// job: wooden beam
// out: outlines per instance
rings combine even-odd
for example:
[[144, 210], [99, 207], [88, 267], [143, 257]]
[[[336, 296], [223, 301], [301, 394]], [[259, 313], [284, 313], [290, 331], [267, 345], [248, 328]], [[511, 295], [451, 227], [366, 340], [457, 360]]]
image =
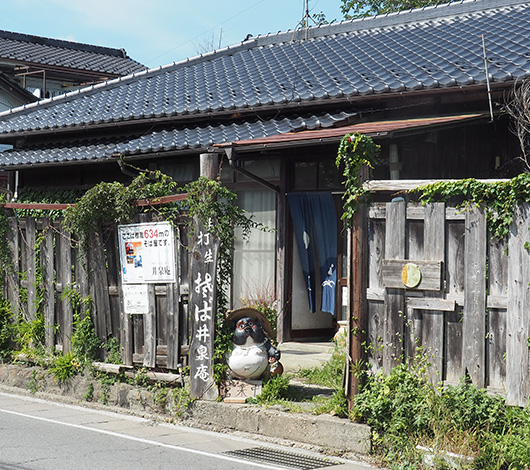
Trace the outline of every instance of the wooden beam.
[[[363, 185], [364, 189], [371, 192], [390, 192], [409, 191], [420, 186], [442, 182], [456, 182], [461, 180], [448, 179], [442, 180], [415, 180], [411, 179], [409, 180], [374, 180], [366, 181]], [[476, 180], [482, 183], [491, 183], [508, 182], [510, 179], [484, 179], [480, 180]]]
[[[73, 203], [64, 204], [60, 203], [25, 203], [9, 202], [2, 206], [8, 209], [42, 210], [63, 210], [76, 205]], [[168, 203], [181, 201], [186, 199], [188, 195], [186, 192], [181, 194], [178, 194], [137, 200], [132, 202], [132, 205], [141, 207], [150, 206], [154, 206]]]

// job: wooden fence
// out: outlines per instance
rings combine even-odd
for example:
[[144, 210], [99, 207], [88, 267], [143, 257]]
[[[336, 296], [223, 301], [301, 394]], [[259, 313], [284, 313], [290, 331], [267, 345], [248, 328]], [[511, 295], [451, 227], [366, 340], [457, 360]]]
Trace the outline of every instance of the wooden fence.
[[530, 396], [530, 256], [524, 244], [530, 240], [529, 224], [530, 207], [526, 205], [518, 208], [507, 240], [501, 243], [493, 239], [488, 232], [483, 212], [477, 209], [461, 212], [440, 202], [424, 206], [399, 200], [392, 202], [371, 204], [368, 209], [367, 235], [364, 248], [367, 253], [367, 332], [370, 348], [369, 359], [374, 370], [387, 372], [402, 358], [412, 358], [420, 346], [431, 364], [429, 371], [432, 381], [455, 385], [466, 373], [475, 385], [505, 395], [509, 404], [525, 406]]
[[[13, 268], [8, 271], [5, 294], [15, 309], [28, 320], [35, 319], [38, 310], [45, 318], [45, 347], [65, 351], [70, 350], [74, 319], [72, 306], [68, 297], [63, 295], [68, 288], [75, 288], [83, 298], [88, 296], [92, 299], [91, 315], [98, 336], [105, 342], [112, 337], [120, 341], [123, 362], [127, 365], [135, 364], [172, 370], [178, 369], [178, 364], [187, 361], [188, 343], [187, 299], [189, 287], [187, 271], [189, 266], [187, 250], [181, 248], [181, 241], [187, 241], [186, 226], [182, 223], [175, 231], [176, 263], [175, 267], [180, 283], [148, 284], [149, 312], [141, 315], [129, 315], [124, 313], [121, 284], [117, 229], [112, 229], [104, 236], [94, 236], [90, 241], [88, 250], [84, 253], [72, 242], [70, 234], [64, 230], [62, 222], [40, 219], [11, 217], [8, 243], [13, 255]], [[149, 222], [144, 213], [137, 222]]]

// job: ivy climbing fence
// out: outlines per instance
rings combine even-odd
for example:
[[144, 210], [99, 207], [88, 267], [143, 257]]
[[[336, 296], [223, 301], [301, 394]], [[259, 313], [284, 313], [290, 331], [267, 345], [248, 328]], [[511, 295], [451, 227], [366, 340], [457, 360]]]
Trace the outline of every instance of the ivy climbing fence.
[[[188, 346], [188, 327], [187, 300], [189, 287], [188, 274], [188, 251], [181, 246], [187, 241], [187, 224], [183, 222], [176, 225], [175, 232], [176, 259], [175, 266], [178, 282], [148, 285], [149, 311], [144, 314], [132, 315], [124, 313], [121, 283], [117, 227], [107, 230], [105, 235], [94, 234], [88, 242], [87, 250], [80, 250], [61, 220], [9, 217], [10, 228], [7, 242], [13, 256], [12, 265], [6, 274], [5, 295], [15, 310], [21, 314], [26, 321], [31, 321], [42, 315], [45, 327], [45, 347], [66, 352], [70, 350], [74, 319], [74, 314], [71, 299], [63, 293], [72, 288], [83, 298], [90, 298], [90, 312], [97, 335], [104, 341], [114, 337], [120, 341], [123, 364], [176, 370], [187, 361]], [[148, 222], [155, 220], [147, 214], [141, 214], [134, 222]]]
[[509, 404], [525, 406], [530, 398], [530, 255], [526, 247], [529, 240], [530, 205], [517, 206], [507, 239], [500, 242], [489, 234], [484, 213], [480, 208], [462, 211], [444, 203], [431, 203], [424, 206], [398, 198], [392, 202], [379, 202], [368, 205], [365, 243], [363, 248], [366, 259], [366, 326], [369, 360], [374, 371], [388, 372], [400, 359], [417, 357], [419, 351], [429, 362], [428, 372], [433, 383], [456, 384], [465, 376], [479, 387], [505, 395]]

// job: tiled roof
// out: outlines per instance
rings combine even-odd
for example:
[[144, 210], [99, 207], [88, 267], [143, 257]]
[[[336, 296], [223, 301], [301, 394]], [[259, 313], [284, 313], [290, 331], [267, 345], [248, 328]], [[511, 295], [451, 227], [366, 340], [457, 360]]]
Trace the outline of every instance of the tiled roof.
[[435, 128], [451, 125], [464, 121], [468, 121], [489, 118], [489, 116], [478, 114], [466, 114], [468, 115], [441, 116], [426, 118], [407, 119], [371, 122], [363, 122], [340, 127], [317, 129], [309, 129], [302, 131], [283, 133], [246, 140], [232, 141], [227, 144], [216, 144], [215, 146], [222, 148], [227, 146], [231, 146], [235, 148], [256, 147], [268, 147], [276, 145], [314, 141], [324, 142], [335, 141], [350, 133], [359, 133], [373, 137], [385, 137], [397, 132], [428, 127], [431, 130]]
[[254, 111], [271, 107], [298, 106], [369, 95], [484, 84], [486, 80], [481, 36], [485, 35], [490, 75], [493, 82], [505, 82], [530, 75], [530, 2], [518, 0], [468, 0], [462, 2], [308, 29], [309, 39], [298, 38], [303, 32], [289, 32], [250, 39], [237, 46], [206, 54], [193, 59], [111, 81], [6, 113], [0, 114], [0, 134], [47, 129], [56, 129], [133, 120], [198, 116], [220, 113]]
[[110, 159], [116, 154], [127, 156], [141, 154], [192, 149], [203, 149], [217, 143], [225, 143], [288, 132], [328, 128], [349, 122], [353, 115], [342, 112], [330, 114], [281, 117], [274, 119], [233, 122], [175, 128], [148, 133], [140, 136], [120, 136], [108, 139], [91, 138], [72, 141], [54, 142], [48, 146], [40, 144], [29, 148], [4, 151], [0, 157], [0, 167], [20, 167], [43, 164], [55, 164], [65, 162], [75, 162]]
[[62, 68], [93, 72], [109, 75], [113, 77], [126, 75], [146, 69], [146, 67], [128, 57], [125, 50], [91, 45], [69, 41], [48, 38], [0, 30], [0, 60], [7, 60], [29, 64]]
[[[450, 89], [485, 84], [482, 36], [485, 36], [490, 78], [493, 83], [506, 83], [530, 76], [530, 2], [519, 0], [466, 0], [457, 3], [313, 28], [252, 38], [237, 45], [181, 62], [120, 78], [11, 110], [0, 114], [0, 142], [31, 134], [55, 135], [57, 145], [44, 150], [26, 148], [2, 153], [3, 166], [46, 163], [70, 160], [107, 158], [115, 151], [129, 154], [205, 148], [212, 144], [263, 137], [292, 130], [292, 112], [315, 113], [315, 104], [330, 109], [354, 105], [358, 98], [396, 93], [403, 94], [420, 90]], [[167, 128], [152, 127], [141, 137], [125, 139], [112, 145], [94, 141], [104, 126], [125, 134], [128, 124], [143, 123]], [[58, 139], [75, 139], [64, 132], [82, 130], [93, 139], [84, 144], [61, 144]], [[277, 130], [279, 119], [269, 121], [272, 115], [281, 115], [289, 125]]]

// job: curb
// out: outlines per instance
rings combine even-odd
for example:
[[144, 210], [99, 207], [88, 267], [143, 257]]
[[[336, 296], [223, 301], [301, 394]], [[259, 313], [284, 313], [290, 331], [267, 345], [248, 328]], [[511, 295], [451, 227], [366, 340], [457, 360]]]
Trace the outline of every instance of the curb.
[[[180, 424], [192, 427], [205, 427], [218, 432], [236, 431], [313, 446], [318, 446], [321, 450], [334, 453], [353, 453], [366, 456], [370, 451], [370, 430], [368, 426], [351, 422], [347, 420], [327, 415], [314, 415], [266, 409], [256, 405], [225, 403], [221, 402], [195, 401], [185, 410], [169, 393], [163, 405], [157, 398], [157, 394], [148, 390], [123, 383], [114, 384], [104, 392], [101, 383], [88, 376], [77, 376], [64, 383], [58, 383], [47, 370], [37, 367], [28, 367], [9, 364], [0, 364], [0, 384], [28, 394], [32, 394], [56, 401], [66, 401], [93, 407], [116, 407], [121, 410], [137, 414], [148, 414], [164, 420], [174, 419]], [[90, 402], [86, 397], [89, 389], [93, 390]], [[105, 406], [100, 402], [106, 393]]]

